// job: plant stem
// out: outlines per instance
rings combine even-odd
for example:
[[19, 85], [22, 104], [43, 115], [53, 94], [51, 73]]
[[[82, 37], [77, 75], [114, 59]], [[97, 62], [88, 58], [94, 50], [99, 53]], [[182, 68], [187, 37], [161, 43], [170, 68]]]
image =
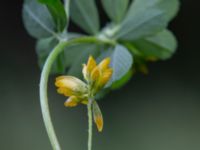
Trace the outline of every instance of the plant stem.
[[[53, 148], [53, 150], [61, 150], [61, 148], [58, 141], [52, 122], [49, 109], [48, 98], [47, 94], [48, 80], [52, 65], [59, 54], [63, 51], [65, 47], [75, 44], [80, 43], [89, 43], [104, 44], [108, 44], [112, 45], [116, 44], [111, 41], [106, 41], [99, 39], [98, 39], [95, 37], [81, 37], [68, 41], [60, 41], [59, 43], [53, 50], [48, 57], [45, 63], [41, 74], [40, 85], [40, 102], [43, 118], [46, 129], [52, 146]], [[91, 137], [92, 131], [90, 130], [89, 134], [90, 140], [89, 144], [90, 142], [91, 144]], [[88, 107], [89, 113], [91, 110], [91, 106]], [[92, 122], [91, 118], [89, 124], [91, 129], [91, 124], [91, 120]], [[90, 114], [90, 119], [92, 114]]]
[[87, 104], [88, 112], [88, 150], [92, 150], [92, 99], [89, 99], [88, 106]]
[[47, 94], [48, 79], [51, 68], [52, 65], [54, 61], [58, 54], [58, 53], [62, 47], [62, 43], [59, 43], [52, 52], [47, 59], [42, 71], [40, 83], [40, 99], [41, 107], [43, 118], [48, 135], [51, 143], [54, 150], [61, 150], [60, 146], [55, 133], [53, 125], [51, 120], [49, 108]]
[[69, 15], [70, 17], [69, 11], [70, 13], [69, 8], [70, 4], [70, 0], [64, 0], [65, 12], [66, 10], [67, 17], [69, 21]]

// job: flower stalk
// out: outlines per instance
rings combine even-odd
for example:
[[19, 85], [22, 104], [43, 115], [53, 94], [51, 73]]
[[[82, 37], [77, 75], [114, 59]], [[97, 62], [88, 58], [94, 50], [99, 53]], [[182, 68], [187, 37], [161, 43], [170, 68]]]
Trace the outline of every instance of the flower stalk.
[[89, 101], [87, 105], [88, 117], [88, 150], [92, 150], [92, 128], [93, 130], [92, 126], [93, 128], [92, 117], [92, 99], [89, 99]]

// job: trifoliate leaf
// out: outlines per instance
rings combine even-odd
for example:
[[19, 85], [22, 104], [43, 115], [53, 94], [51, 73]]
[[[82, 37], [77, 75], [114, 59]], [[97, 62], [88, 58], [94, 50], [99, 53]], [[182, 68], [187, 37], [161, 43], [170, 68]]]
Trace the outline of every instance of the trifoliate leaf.
[[134, 0], [131, 5], [127, 14], [119, 29], [118, 33], [116, 34], [116, 38], [118, 38], [124, 40], [134, 40], [143, 38], [147, 36], [150, 36], [166, 28], [167, 25], [172, 17], [174, 17], [177, 12], [179, 4], [177, 0]]

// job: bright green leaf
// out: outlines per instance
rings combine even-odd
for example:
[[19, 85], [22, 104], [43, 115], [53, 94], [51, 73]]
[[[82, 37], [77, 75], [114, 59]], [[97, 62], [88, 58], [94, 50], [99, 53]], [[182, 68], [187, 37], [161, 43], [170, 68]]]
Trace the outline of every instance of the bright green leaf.
[[83, 29], [88, 33], [91, 34], [97, 34], [99, 30], [99, 19], [98, 12], [96, 7], [95, 2], [94, 0], [72, 0], [70, 3], [70, 15], [72, 20]]
[[129, 70], [120, 80], [116, 81], [112, 84], [111, 89], [114, 90], [118, 89], [122, 87], [127, 83], [128, 83], [128, 82], [131, 78], [133, 74], [133, 70]]
[[45, 4], [49, 10], [53, 18], [56, 25], [57, 29], [58, 32], [62, 32], [66, 27], [67, 23], [67, 17], [64, 6], [63, 5], [60, 0], [37, 0], [43, 4]]
[[111, 19], [116, 23], [122, 22], [121, 21], [125, 15], [126, 13], [129, 2], [129, 0], [101, 0], [101, 1], [106, 12]]
[[133, 1], [125, 18], [121, 25], [120, 29], [116, 35], [116, 38], [119, 38], [125, 40], [134, 40], [142, 38], [146, 36], [150, 36], [164, 29], [167, 25], [170, 20], [177, 12], [179, 4], [177, 0], [136, 0], [134, 1]]
[[57, 34], [56, 35], [55, 25], [51, 16], [47, 8], [44, 6], [40, 4], [35, 0], [26, 0], [23, 5], [23, 20], [25, 27], [30, 35], [36, 38], [44, 38], [49, 37], [53, 35], [56, 36]]

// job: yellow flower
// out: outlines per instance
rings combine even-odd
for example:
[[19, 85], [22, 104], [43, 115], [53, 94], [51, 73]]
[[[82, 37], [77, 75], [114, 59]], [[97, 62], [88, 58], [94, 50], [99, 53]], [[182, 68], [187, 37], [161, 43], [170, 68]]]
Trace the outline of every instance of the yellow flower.
[[90, 56], [88, 60], [87, 64], [83, 64], [83, 68], [82, 72], [85, 79], [87, 83], [86, 83], [75, 77], [71, 76], [61, 76], [56, 78], [55, 86], [58, 88], [57, 91], [58, 93], [68, 97], [64, 104], [67, 107], [74, 107], [78, 105], [80, 103], [84, 104], [88, 104], [88, 99], [92, 98], [93, 114], [94, 120], [97, 126], [99, 132], [101, 132], [103, 128], [103, 118], [99, 107], [96, 101], [93, 99], [96, 93], [104, 87], [111, 77], [112, 75], [113, 70], [109, 67], [110, 62], [110, 58], [106, 58], [99, 63], [98, 65], [92, 56]]
[[109, 66], [110, 62], [110, 58], [106, 58], [99, 63], [99, 65], [96, 64], [96, 62], [92, 56], [90, 56], [87, 63], [83, 65], [83, 75], [85, 79], [90, 85], [93, 90], [94, 94], [104, 87], [106, 84], [110, 79], [112, 75], [113, 71]]
[[87, 86], [84, 82], [77, 78], [72, 76], [59, 76], [61, 77], [57, 77], [56, 80], [55, 84], [58, 88], [58, 93], [63, 94], [66, 96], [70, 96], [75, 95], [79, 97], [82, 96], [87, 93]]
[[63, 104], [68, 107], [73, 107], [77, 105], [80, 102], [85, 104], [85, 99], [87, 98], [88, 88], [86, 84], [82, 81], [79, 79], [72, 76], [59, 76], [61, 77], [57, 77], [56, 80], [55, 85], [58, 87], [57, 92], [60, 94], [62, 94], [69, 97], [65, 103]]

